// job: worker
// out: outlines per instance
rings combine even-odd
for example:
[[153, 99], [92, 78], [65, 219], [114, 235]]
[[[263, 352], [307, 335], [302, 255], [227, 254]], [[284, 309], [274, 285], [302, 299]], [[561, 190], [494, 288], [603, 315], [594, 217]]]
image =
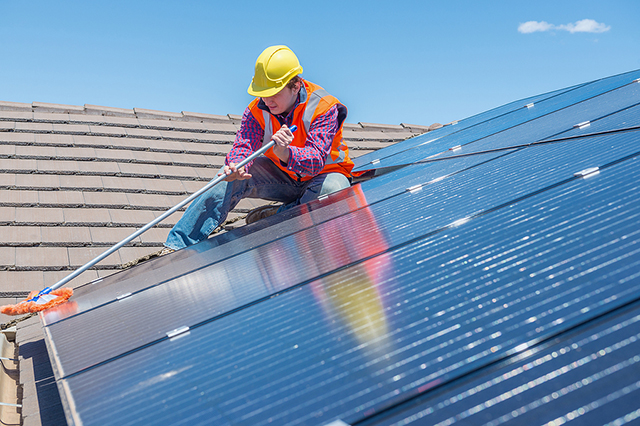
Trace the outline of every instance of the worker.
[[[250, 212], [245, 221], [249, 223], [350, 186], [353, 163], [342, 137], [342, 127], [347, 115], [347, 108], [321, 87], [303, 79], [301, 75], [303, 69], [293, 51], [284, 45], [267, 47], [258, 57], [253, 78], [248, 90], [249, 94], [256, 97], [245, 110], [233, 145], [218, 176], [226, 175], [225, 179], [195, 200], [169, 233], [164, 246], [171, 252], [205, 240], [226, 218], [229, 213], [242, 198], [259, 198], [283, 203], [279, 205], [268, 205]], [[276, 144], [262, 156], [242, 167], [235, 166], [272, 139]], [[290, 128], [294, 125], [298, 128], [293, 133]]]

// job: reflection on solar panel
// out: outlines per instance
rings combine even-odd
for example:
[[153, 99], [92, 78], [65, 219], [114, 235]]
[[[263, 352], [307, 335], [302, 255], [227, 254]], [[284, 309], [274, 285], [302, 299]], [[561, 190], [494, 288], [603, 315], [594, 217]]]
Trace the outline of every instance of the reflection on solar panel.
[[[576, 418], [614, 423], [640, 415], [638, 339], [640, 332], [640, 197], [640, 130], [636, 124], [639, 87], [637, 71], [537, 97], [534, 106], [524, 110], [506, 106], [469, 120], [464, 137], [469, 150], [425, 161], [420, 153], [408, 166], [319, 200], [78, 289], [72, 301], [42, 315], [48, 346], [70, 424], [209, 424], [238, 425], [451, 424], [457, 422], [500, 424], [534, 418], [557, 424]], [[389, 159], [423, 151], [419, 144], [413, 148], [378, 154]], [[577, 125], [586, 116], [594, 123], [592, 130]]]

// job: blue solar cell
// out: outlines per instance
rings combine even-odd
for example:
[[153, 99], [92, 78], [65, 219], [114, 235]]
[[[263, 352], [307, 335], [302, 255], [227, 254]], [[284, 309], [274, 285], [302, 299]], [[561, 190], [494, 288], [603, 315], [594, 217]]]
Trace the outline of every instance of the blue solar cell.
[[556, 96], [545, 99], [537, 103], [531, 108], [523, 107], [509, 114], [490, 120], [456, 133], [421, 144], [408, 151], [401, 152], [395, 155], [387, 155], [385, 149], [379, 151], [382, 160], [374, 165], [361, 166], [356, 170], [362, 170], [378, 168], [395, 167], [416, 162], [446, 151], [457, 146], [461, 146], [498, 133], [527, 122], [554, 112], [572, 105], [603, 94], [629, 84], [640, 77], [640, 70], [638, 70], [590, 83], [562, 93]]
[[[286, 237], [231, 257], [222, 255], [225, 262], [206, 263], [190, 274], [179, 277], [119, 301], [49, 325], [48, 331], [57, 343], [59, 375], [65, 376], [163, 338], [171, 330], [185, 326], [193, 326], [291, 288], [311, 281], [334, 270], [345, 267], [436, 232], [477, 215], [505, 205], [572, 178], [574, 173], [592, 166], [600, 166], [638, 153], [639, 132], [573, 140], [565, 143], [536, 146], [501, 156], [443, 180], [429, 184], [428, 174], [421, 189], [403, 191], [397, 195]], [[98, 324], [110, 330], [127, 331], [118, 340], [118, 344], [105, 348], [98, 345], [102, 337], [85, 324]], [[356, 208], [365, 205], [367, 194], [372, 193], [373, 198], [390, 190], [384, 184], [361, 194], [361, 202], [355, 202]], [[357, 237], [344, 248], [345, 229]], [[145, 312], [144, 321], [136, 320], [140, 312]], [[73, 305], [64, 305], [63, 309], [69, 312]], [[320, 255], [324, 262], [317, 262]], [[156, 309], [148, 311], [152, 304]], [[389, 182], [390, 187], [398, 183]]]
[[620, 130], [632, 128], [637, 128], [640, 124], [640, 105], [637, 105], [604, 117], [595, 121], [593, 121], [586, 126], [579, 126], [556, 136], [558, 138], [573, 137], [602, 132]]
[[[553, 185], [511, 204], [342, 269], [284, 293], [195, 328], [182, 337], [154, 344], [61, 381], [62, 388], [72, 396], [78, 418], [85, 424], [126, 424], [139, 418], [148, 423], [161, 422], [176, 411], [195, 414], [214, 409], [232, 424], [324, 424], [331, 420], [369, 416], [393, 401], [450, 381], [507, 355], [524, 352], [529, 346], [640, 298], [640, 262], [638, 221], [640, 210], [637, 179], [628, 179], [640, 172], [640, 163], [634, 157], [603, 169], [599, 175]], [[209, 419], [193, 417], [188, 424], [205, 424]]]
[[637, 308], [625, 314], [599, 321], [586, 329], [582, 329], [533, 350], [501, 366], [481, 371], [471, 380], [451, 385], [441, 391], [407, 403], [391, 412], [379, 414], [359, 423], [364, 426], [421, 424], [440, 425], [456, 423], [497, 425], [510, 422], [521, 424], [562, 424], [571, 420], [578, 420], [580, 424], [623, 424], [640, 418], [640, 339], [640, 310]]

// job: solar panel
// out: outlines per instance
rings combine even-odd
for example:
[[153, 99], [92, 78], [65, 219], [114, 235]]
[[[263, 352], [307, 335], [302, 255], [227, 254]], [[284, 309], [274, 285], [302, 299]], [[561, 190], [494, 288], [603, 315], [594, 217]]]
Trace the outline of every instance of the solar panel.
[[[195, 328], [182, 338], [164, 340], [62, 381], [85, 424], [103, 424], [114, 417], [122, 421], [158, 422], [165, 418], [178, 425], [182, 414], [191, 412], [190, 424], [205, 423], [207, 417], [196, 417], [212, 407], [231, 422], [291, 424], [315, 423], [370, 414], [403, 396], [411, 396], [510, 354], [524, 351], [532, 344], [640, 297], [640, 256], [627, 250], [638, 243], [637, 220], [640, 210], [637, 198], [638, 183], [628, 179], [628, 174], [640, 171], [638, 162], [629, 160], [604, 169], [599, 176], [585, 180], [577, 179], [546, 191], [544, 196], [532, 197], [459, 226], [369, 260]], [[151, 391], [144, 383], [162, 383]]]
[[357, 424], [371, 426], [378, 424], [393, 425], [426, 424], [443, 426], [456, 423], [498, 425], [510, 422], [542, 424], [562, 424], [575, 419], [581, 424], [599, 424], [620, 425], [637, 421], [640, 415], [637, 402], [640, 398], [640, 355], [640, 310], [637, 305], [631, 311], [596, 321], [588, 327], [582, 327], [503, 362], [480, 371], [471, 379], [453, 383], [433, 395], [411, 401], [388, 412], [372, 416]]
[[[620, 83], [620, 75], [582, 92], [587, 85], [544, 98], [575, 112], [555, 116], [568, 131], [552, 142], [508, 149], [504, 139], [495, 138], [496, 152], [480, 152], [411, 165], [269, 219], [263, 224], [223, 235], [116, 277], [82, 287], [69, 303], [42, 314], [47, 342], [70, 424], [315, 424], [373, 422], [401, 419], [425, 409], [422, 398], [433, 398], [480, 372], [535, 350], [542, 351], [556, 338], [640, 299], [639, 203], [640, 131], [632, 126], [634, 107], [619, 95], [636, 89], [628, 86], [602, 96], [609, 106], [571, 107], [564, 94], [574, 93], [574, 101]], [[599, 118], [595, 122], [604, 132], [576, 134], [570, 124], [580, 108]], [[497, 119], [495, 131], [506, 124], [507, 115], [519, 122], [517, 110]], [[622, 125], [626, 131], [609, 132]]]

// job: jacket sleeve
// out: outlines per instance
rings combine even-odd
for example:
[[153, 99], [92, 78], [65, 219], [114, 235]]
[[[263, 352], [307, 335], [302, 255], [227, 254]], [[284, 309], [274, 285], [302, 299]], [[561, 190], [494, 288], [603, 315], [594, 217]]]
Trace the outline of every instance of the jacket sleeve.
[[325, 165], [326, 159], [331, 150], [333, 139], [339, 128], [338, 119], [338, 108], [334, 105], [326, 113], [319, 116], [311, 123], [304, 147], [295, 147], [289, 146], [289, 160], [287, 165], [287, 169], [302, 176], [314, 176], [320, 173], [323, 169]]

